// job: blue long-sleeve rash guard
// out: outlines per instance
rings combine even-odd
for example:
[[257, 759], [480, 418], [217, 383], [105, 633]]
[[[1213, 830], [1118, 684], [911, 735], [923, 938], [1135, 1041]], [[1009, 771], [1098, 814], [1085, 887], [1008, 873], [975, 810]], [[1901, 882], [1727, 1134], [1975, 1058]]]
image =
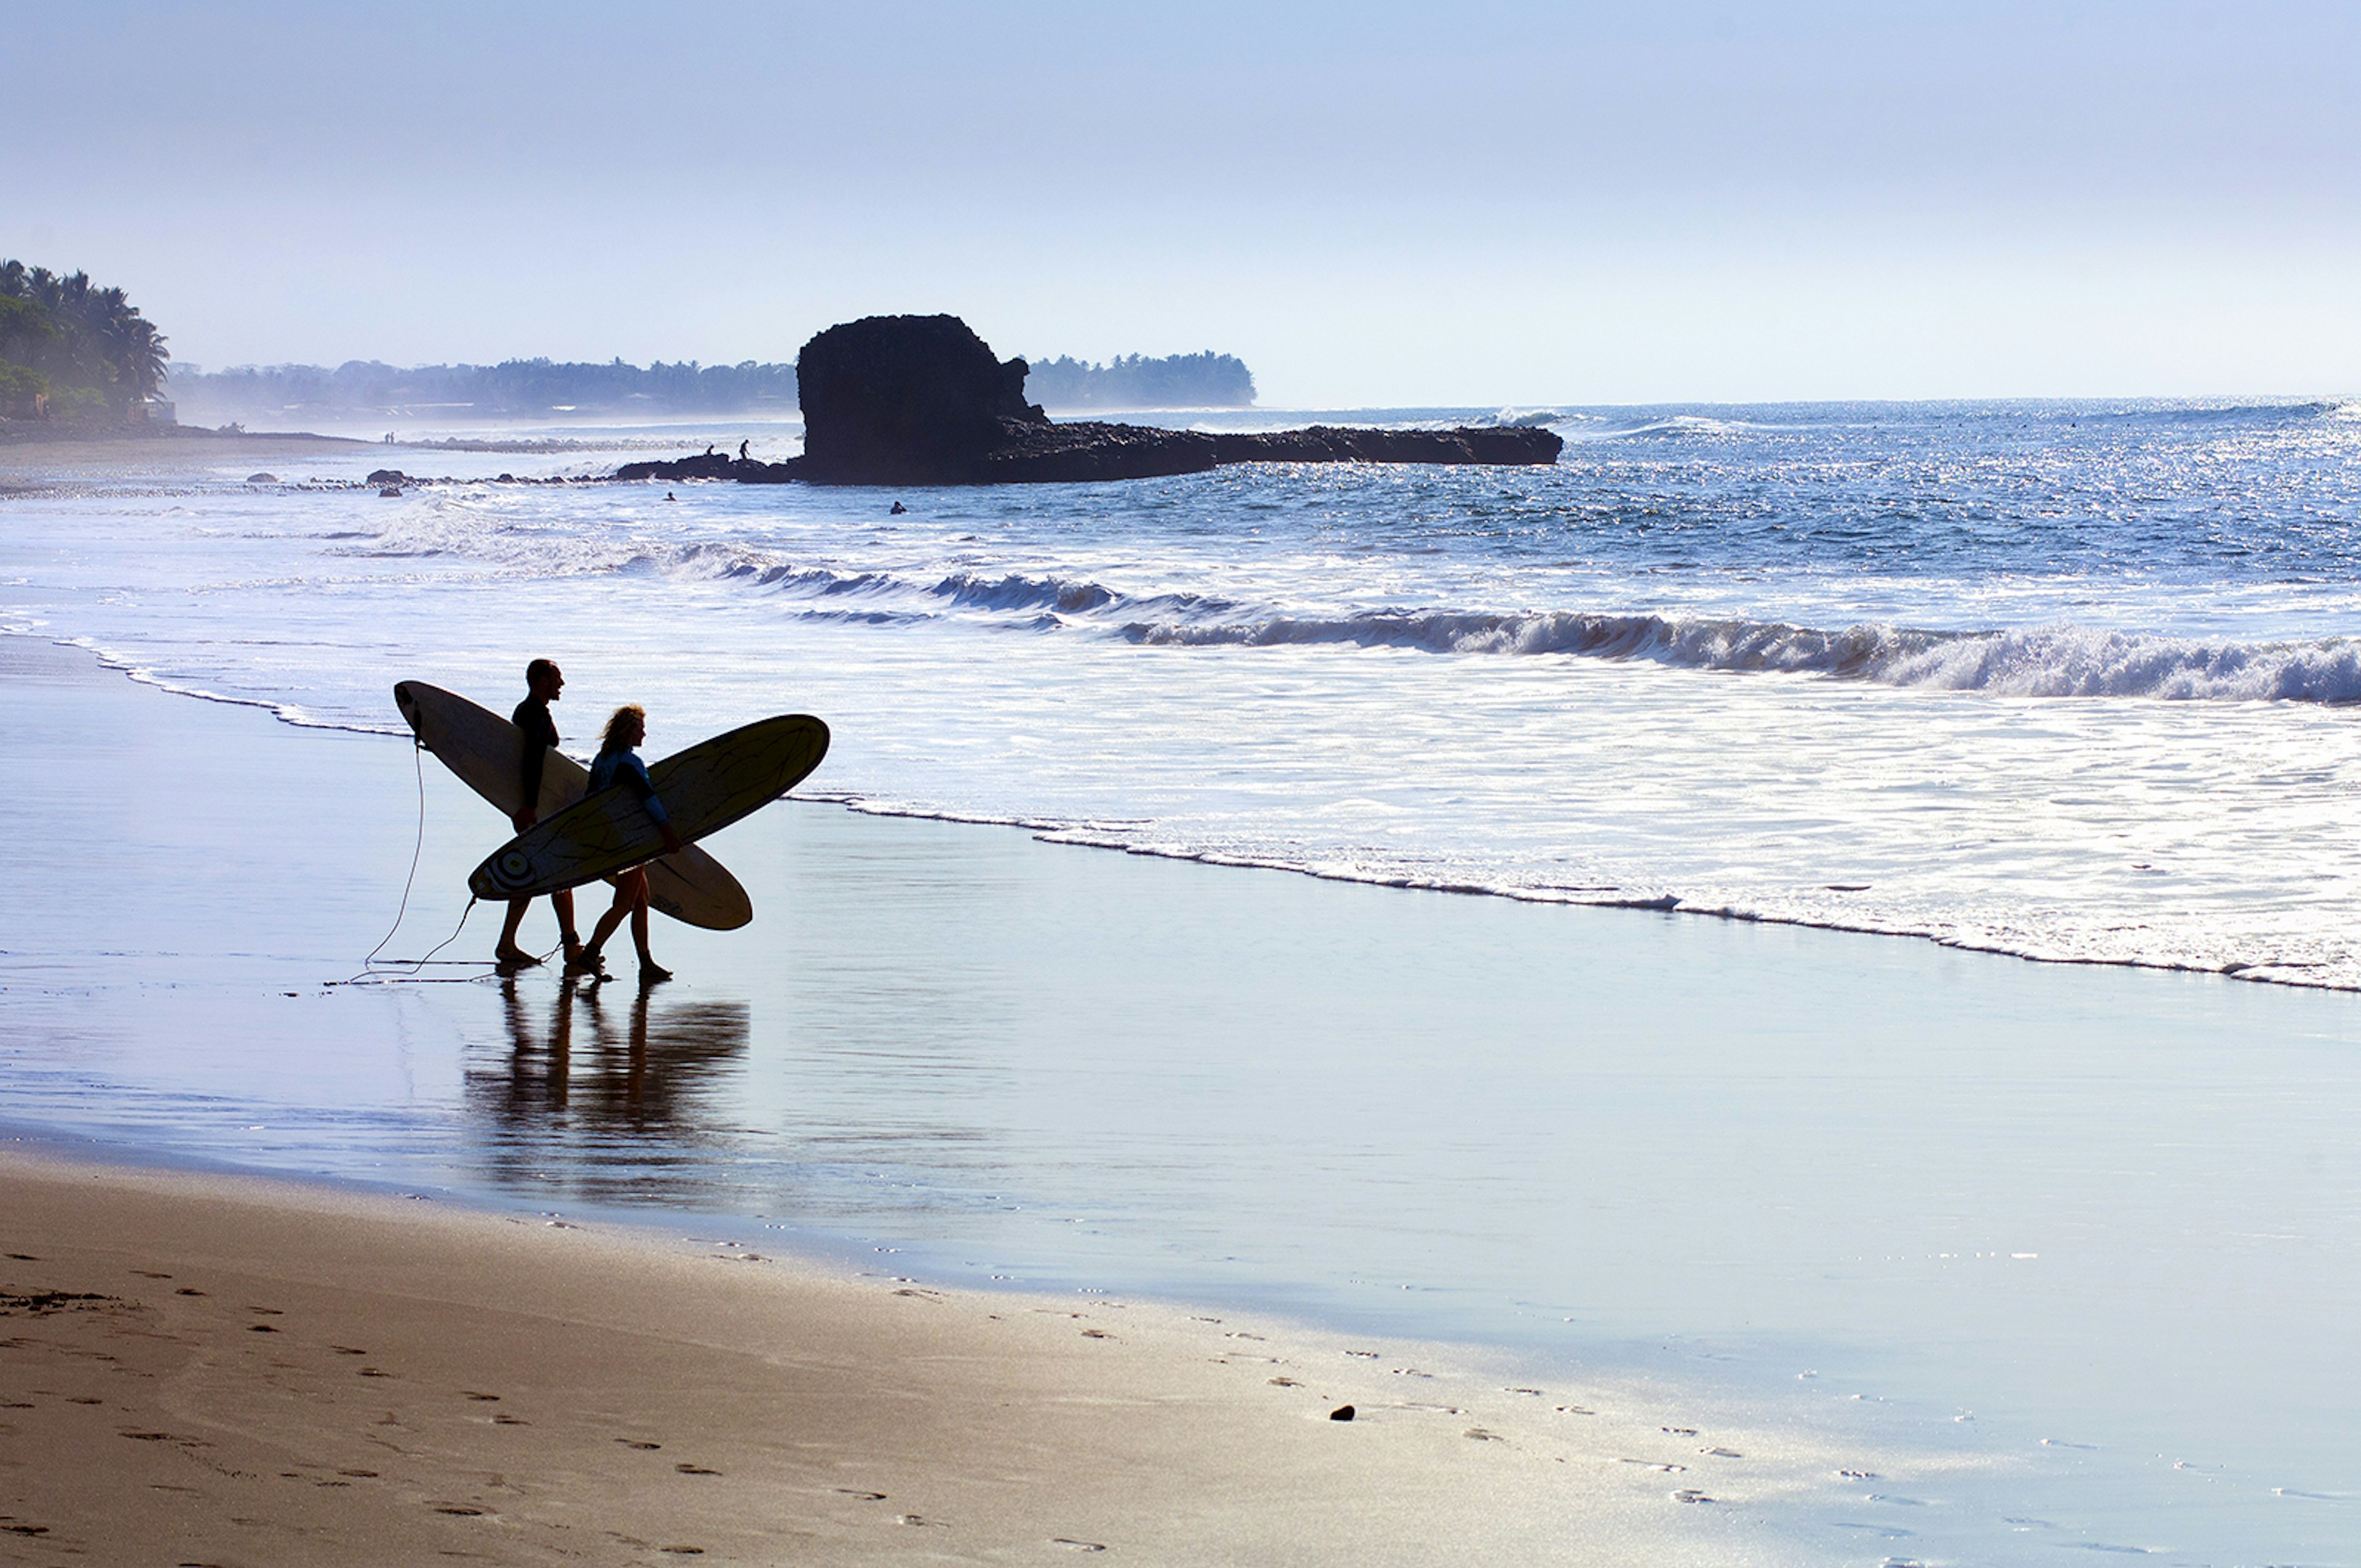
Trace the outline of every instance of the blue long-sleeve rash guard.
[[588, 792], [594, 794], [620, 783], [628, 784], [638, 796], [652, 820], [660, 825], [668, 824], [668, 815], [655, 791], [644, 764], [631, 750], [601, 751], [594, 760], [589, 772]]

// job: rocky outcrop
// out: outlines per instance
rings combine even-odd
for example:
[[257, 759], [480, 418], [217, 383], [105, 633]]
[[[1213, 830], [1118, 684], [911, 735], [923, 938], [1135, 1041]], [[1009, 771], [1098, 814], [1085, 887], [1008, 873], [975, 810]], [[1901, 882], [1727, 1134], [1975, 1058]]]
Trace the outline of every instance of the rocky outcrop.
[[797, 359], [798, 386], [806, 429], [803, 477], [815, 482], [842, 484], [983, 482], [990, 460], [1025, 433], [1053, 428], [1041, 409], [1024, 400], [1027, 364], [1021, 357], [1001, 361], [961, 319], [947, 315], [870, 317], [824, 330], [805, 345]]
[[686, 480], [696, 479], [733, 480], [743, 483], [774, 483], [802, 477], [799, 458], [771, 464], [711, 452], [676, 460], [656, 460], [623, 465], [613, 477], [620, 480]]
[[1464, 427], [1447, 430], [1386, 430], [1321, 426], [1273, 433], [1221, 434], [1104, 422], [1055, 423], [1023, 397], [1027, 367], [1021, 357], [1002, 361], [959, 317], [939, 315], [873, 317], [829, 328], [807, 343], [798, 360], [798, 381], [807, 433], [804, 456], [767, 465], [710, 453], [675, 461], [626, 465], [617, 478], [731, 479], [746, 483], [807, 482], [849, 485], [919, 485], [1097, 481], [1187, 474], [1245, 462], [1529, 465], [1554, 463], [1564, 442], [1548, 430], [1525, 427]]

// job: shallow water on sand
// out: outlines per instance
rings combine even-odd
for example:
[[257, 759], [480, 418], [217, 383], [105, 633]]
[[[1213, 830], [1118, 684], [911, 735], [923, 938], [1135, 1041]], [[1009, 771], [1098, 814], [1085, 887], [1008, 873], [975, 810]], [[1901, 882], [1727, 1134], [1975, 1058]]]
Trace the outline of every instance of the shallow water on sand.
[[[499, 829], [492, 814], [405, 746], [162, 696], [42, 652], [8, 681], [15, 742], [0, 758], [0, 790], [45, 830], [26, 842], [0, 927], [0, 1090], [11, 1122], [157, 1155], [383, 1183], [544, 1210], [703, 1215], [715, 1238], [862, 1252], [898, 1272], [1279, 1307], [1356, 1328], [1501, 1343], [1553, 1375], [1642, 1371], [1701, 1419], [1736, 1411], [1858, 1442], [1871, 1476], [1831, 1475], [1823, 1494], [1748, 1506], [1752, 1527], [1829, 1561], [2052, 1562], [2065, 1549], [2152, 1552], [2171, 1563], [2352, 1561], [2361, 1361], [2348, 1327], [2361, 1293], [2361, 1055], [2354, 999], [2201, 977], [2034, 966], [1890, 939], [1370, 888], [1043, 845], [1016, 830], [873, 819], [820, 804], [774, 808], [714, 841], [755, 897], [757, 926], [730, 937], [659, 925], [659, 952], [684, 978], [653, 992], [564, 991], [555, 981], [335, 988], [392, 916], [423, 800], [420, 880], [392, 953], [420, 954], [460, 919], [460, 877]], [[489, 944], [483, 911], [445, 957]]]

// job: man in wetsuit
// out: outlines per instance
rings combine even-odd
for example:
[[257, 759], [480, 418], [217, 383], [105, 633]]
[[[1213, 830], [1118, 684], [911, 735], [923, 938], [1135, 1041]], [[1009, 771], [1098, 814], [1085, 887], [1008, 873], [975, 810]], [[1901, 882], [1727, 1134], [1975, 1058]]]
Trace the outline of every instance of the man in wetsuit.
[[[512, 825], [520, 834], [534, 825], [548, 752], [558, 745], [560, 738], [547, 705], [560, 698], [565, 679], [556, 664], [544, 658], [536, 658], [527, 666], [528, 696], [513, 711], [512, 719], [524, 738], [521, 779], [522, 808], [512, 816]], [[508, 970], [531, 966], [542, 961], [518, 946], [517, 933], [532, 899], [511, 899], [495, 953], [496, 963]], [[549, 894], [559, 921], [566, 959], [571, 963], [582, 949], [576, 927], [572, 891], [566, 888]]]

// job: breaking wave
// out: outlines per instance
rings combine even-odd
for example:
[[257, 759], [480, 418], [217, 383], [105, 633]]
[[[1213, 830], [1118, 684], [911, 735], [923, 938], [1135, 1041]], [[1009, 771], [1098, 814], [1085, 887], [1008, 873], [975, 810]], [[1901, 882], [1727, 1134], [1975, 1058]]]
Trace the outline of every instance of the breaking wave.
[[1905, 687], [2037, 697], [2138, 697], [2176, 700], [2361, 702], [2361, 638], [2246, 643], [2072, 626], [1960, 631], [1868, 623], [1834, 630], [1742, 619], [1574, 611], [1497, 612], [1384, 609], [1328, 618], [1256, 613], [1235, 601], [1182, 592], [1135, 598], [1087, 579], [957, 572], [928, 582], [879, 571], [844, 572], [714, 558], [708, 550], [686, 552], [716, 575], [818, 602], [807, 613], [840, 620], [846, 597], [894, 600], [901, 614], [860, 611], [862, 620], [891, 620], [954, 613], [1006, 616], [1014, 629], [1100, 630], [1142, 646], [1269, 648], [1323, 645], [1400, 648], [1458, 655], [1565, 655], [1719, 672], [1801, 674]]
[[2246, 645], [2070, 627], [1952, 633], [1865, 624], [1832, 631], [1777, 622], [1563, 612], [1519, 614], [1380, 612], [1333, 620], [1282, 618], [1246, 624], [1131, 623], [1121, 630], [1133, 642], [1163, 646], [1352, 644], [1477, 654], [1565, 654], [1716, 671], [1803, 674], [1896, 685], [2009, 696], [2340, 702], [2361, 700], [2361, 640]]

